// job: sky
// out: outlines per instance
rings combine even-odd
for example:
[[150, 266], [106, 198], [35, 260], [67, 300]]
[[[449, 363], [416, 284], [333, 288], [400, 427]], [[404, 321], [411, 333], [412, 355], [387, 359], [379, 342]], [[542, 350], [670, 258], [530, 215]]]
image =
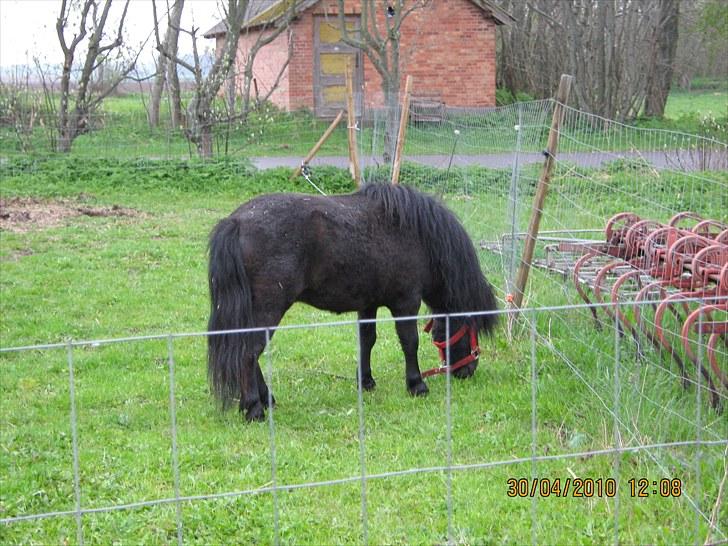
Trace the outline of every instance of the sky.
[[[7, 69], [15, 65], [33, 65], [33, 57], [39, 57], [44, 64], [60, 64], [63, 59], [55, 26], [62, 0], [0, 0], [0, 68]], [[151, 0], [131, 0], [125, 26], [125, 39], [132, 48], [138, 49], [145, 40], [150, 39], [142, 51], [140, 61], [143, 66], [153, 66], [154, 46], [152, 4]], [[186, 0], [183, 12], [182, 28], [198, 27], [200, 35], [216, 24], [221, 19], [217, 0]], [[107, 29], [116, 29], [124, 4], [124, 0], [113, 0], [110, 21], [107, 25]], [[192, 49], [190, 37], [180, 35], [180, 50], [182, 54], [191, 54]], [[206, 48], [214, 49], [214, 41], [200, 37], [198, 48], [201, 52]], [[167, 9], [167, 0], [157, 0], [157, 9], [160, 20]], [[72, 33], [67, 32], [68, 42]]]

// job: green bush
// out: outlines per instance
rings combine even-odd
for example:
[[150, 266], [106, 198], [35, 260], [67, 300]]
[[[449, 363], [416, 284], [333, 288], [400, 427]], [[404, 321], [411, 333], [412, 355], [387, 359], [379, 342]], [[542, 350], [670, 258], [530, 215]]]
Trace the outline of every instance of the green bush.
[[626, 173], [634, 173], [651, 172], [655, 169], [648, 161], [642, 158], [619, 158], [605, 163], [604, 170], [611, 175]]
[[[310, 193], [317, 191], [302, 176], [290, 181], [291, 169], [284, 167], [258, 171], [246, 160], [234, 160], [219, 159], [206, 161], [166, 160], [129, 160], [95, 159], [81, 161], [68, 157], [54, 157], [49, 159], [21, 157], [10, 159], [0, 164], [0, 179], [4, 180], [3, 195], [30, 194], [48, 197], [65, 196], [91, 192], [100, 193], [122, 190], [129, 193], [156, 192], [167, 194], [215, 194], [230, 193], [246, 195], [270, 192], [294, 191]], [[326, 166], [314, 168], [310, 176], [311, 180], [327, 194], [353, 192], [354, 184], [347, 170]]]
[[515, 102], [528, 102], [536, 100], [536, 98], [532, 95], [525, 92], [520, 92], [520, 91], [515, 94]]
[[503, 88], [497, 88], [496, 91], [496, 106], [503, 106], [511, 104], [516, 101], [514, 97], [510, 90]]
[[515, 95], [509, 90], [505, 88], [498, 88], [496, 91], [496, 106], [503, 106], [518, 102], [529, 102], [535, 100], [535, 97], [525, 92], [516, 92]]
[[12, 158], [0, 165], [0, 176], [4, 181], [3, 188], [5, 192], [15, 187], [19, 192], [47, 196], [57, 196], [92, 191], [99, 192], [123, 189], [132, 193], [151, 190], [167, 192], [219, 192], [232, 190], [250, 178], [255, 171], [248, 161], [229, 161], [221, 160], [204, 162], [176, 160], [165, 161], [141, 160], [88, 159], [81, 161], [72, 157], [56, 157], [49, 158]]

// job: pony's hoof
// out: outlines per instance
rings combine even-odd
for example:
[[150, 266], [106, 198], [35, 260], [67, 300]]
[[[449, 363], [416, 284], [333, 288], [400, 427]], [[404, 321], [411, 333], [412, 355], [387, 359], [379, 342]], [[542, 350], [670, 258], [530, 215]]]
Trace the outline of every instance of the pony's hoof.
[[420, 379], [420, 382], [408, 387], [409, 393], [413, 396], [423, 396], [428, 394], [429, 390], [426, 384]]
[[376, 381], [371, 377], [367, 378], [363, 378], [362, 381], [362, 388], [367, 391], [371, 391], [375, 389], [376, 385]]
[[253, 406], [246, 411], [245, 416], [247, 422], [262, 421], [264, 420], [265, 416], [264, 410], [262, 405], [260, 402], [256, 402]]
[[473, 376], [478, 365], [474, 363], [471, 363], [467, 365], [454, 371], [453, 375], [459, 379], [465, 379], [469, 378]]

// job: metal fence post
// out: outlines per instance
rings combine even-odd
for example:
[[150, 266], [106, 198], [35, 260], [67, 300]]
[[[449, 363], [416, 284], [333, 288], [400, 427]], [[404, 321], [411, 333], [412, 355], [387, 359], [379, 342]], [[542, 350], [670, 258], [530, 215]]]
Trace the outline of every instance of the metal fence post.
[[[614, 429], [613, 434], [615, 446], [614, 477], [616, 483], [621, 483], [621, 449], [622, 445], [620, 432], [621, 396], [620, 361], [620, 346], [619, 303], [616, 304], [614, 316], [614, 351], [613, 388], [614, 404], [612, 413], [613, 415], [613, 425]], [[619, 545], [619, 525], [620, 503], [619, 491], [617, 487], [614, 498], [614, 544]]]
[[357, 398], [359, 425], [359, 444], [360, 466], [361, 498], [362, 544], [368, 544], [368, 524], [367, 491], [366, 458], [365, 435], [365, 427], [362, 376], [361, 363], [362, 363], [361, 340], [361, 322], [357, 321], [356, 325], [358, 354], [357, 361]]
[[[537, 383], [538, 379], [537, 370], [536, 341], [536, 313], [533, 309], [530, 314], [530, 320], [531, 324], [530, 331], [531, 365], [531, 450], [532, 457], [531, 462], [531, 478], [535, 481], [538, 475], [536, 466], [537, 448]], [[535, 495], [531, 497], [531, 516], [532, 520], [531, 537], [531, 541], [534, 546], [537, 544], [537, 497]]]
[[517, 252], [516, 246], [517, 218], [518, 190], [519, 172], [520, 168], [519, 164], [522, 138], [522, 107], [521, 103], [517, 103], [518, 118], [518, 123], [515, 127], [516, 135], [516, 144], [513, 159], [511, 181], [509, 195], [509, 223], [511, 228], [510, 237], [510, 249], [509, 266], [507, 284], [507, 293], [514, 294], [516, 256]]
[[[447, 463], [446, 486], [447, 520], [447, 545], [453, 544], [453, 510], [452, 487], [452, 467], [453, 463], [452, 446], [452, 392], [451, 377], [452, 373], [450, 369], [451, 364], [450, 343], [446, 347], [446, 362], [448, 369], [446, 375], [446, 434], [447, 450], [446, 457]], [[446, 315], [446, 328], [445, 339], [450, 339], [450, 316]]]
[[280, 520], [278, 490], [277, 473], [277, 456], [274, 411], [273, 396], [272, 392], [273, 388], [273, 373], [271, 347], [271, 333], [269, 329], [265, 329], [265, 353], [267, 373], [268, 399], [261, 402], [267, 405], [268, 410], [271, 468], [271, 481], [273, 504], [274, 544], [280, 544]]
[[169, 381], [170, 426], [171, 430], [171, 443], [174, 487], [174, 491], [176, 502], [176, 523], [177, 541], [180, 546], [183, 544], [182, 523], [182, 518], [180, 498], [180, 479], [177, 434], [176, 405], [175, 382], [175, 367], [173, 349], [173, 337], [170, 333], [167, 340], [168, 355]]
[[77, 543], [82, 546], [84, 543], [82, 518], [81, 505], [79, 452], [78, 445], [77, 419], [74, 370], [73, 349], [73, 343], [69, 340], [67, 344], [67, 357], [69, 372], [70, 419], [73, 461], [74, 502], [75, 515], [77, 530]]

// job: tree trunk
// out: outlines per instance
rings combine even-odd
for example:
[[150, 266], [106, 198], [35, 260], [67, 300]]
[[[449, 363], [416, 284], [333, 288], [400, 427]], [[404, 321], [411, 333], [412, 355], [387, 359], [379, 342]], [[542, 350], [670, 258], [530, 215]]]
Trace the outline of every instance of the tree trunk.
[[[172, 127], [179, 128], [184, 125], [183, 110], [182, 111], [180, 88], [176, 62], [169, 62], [167, 69], [167, 82], [170, 99]], [[174, 59], [177, 55], [182, 12], [184, 5], [184, 0], [177, 0], [173, 6], [170, 18], [170, 26], [168, 30], [169, 47]]]
[[647, 84], [645, 103], [645, 115], [649, 117], [663, 117], [667, 100], [671, 87], [674, 63], [678, 40], [679, 6], [679, 0], [660, 0], [660, 8], [659, 19], [656, 30], [655, 49], [655, 62]]
[[79, 119], [79, 113], [75, 111], [69, 111], [67, 110], [59, 116], [60, 123], [59, 132], [59, 137], [57, 141], [57, 151], [61, 153], [67, 153], [71, 151], [72, 144], [76, 137], [80, 134]]
[[[521, 42], [521, 36], [517, 29], [504, 26], [499, 29], [501, 40], [501, 54], [496, 58], [499, 65], [498, 73], [504, 87], [514, 96], [523, 88], [522, 82], [524, 78], [519, 73], [519, 67], [514, 61], [519, 58], [525, 49]], [[504, 8], [509, 11], [518, 22], [524, 21], [526, 3], [517, 0], [515, 3], [511, 2]]]
[[184, 126], [185, 124], [184, 112], [181, 103], [181, 97], [179, 80], [176, 63], [169, 63], [167, 79], [169, 96], [170, 97], [171, 119], [172, 126], [176, 129]]
[[56, 151], [62, 153], [66, 153], [70, 152], [73, 139], [70, 136], [66, 128], [62, 128], [59, 134], [57, 141], [57, 146]]
[[393, 161], [396, 149], [399, 124], [399, 77], [397, 73], [396, 79], [390, 78], [383, 80], [386, 116], [385, 121], [384, 144], [384, 153], [383, 158], [386, 163]]
[[149, 121], [151, 127], [159, 127], [159, 117], [161, 100], [165, 82], [166, 80], [167, 64], [167, 59], [164, 55], [160, 54], [157, 61], [158, 65], [157, 69], [157, 73], [154, 80], [150, 102]]
[[233, 70], [231, 70], [230, 76], [228, 80], [225, 85], [225, 98], [229, 117], [233, 117], [235, 115], [236, 97], [236, 73], [234, 69], [236, 65], [233, 65]]
[[189, 141], [195, 144], [199, 157], [204, 158], [211, 158], [213, 155], [212, 114], [212, 106], [215, 96], [207, 85], [203, 85], [198, 91], [198, 96], [191, 101], [188, 107], [188, 113], [187, 118], [188, 122], [185, 133]]
[[168, 25], [164, 41], [164, 48], [169, 55], [160, 53], [158, 57], [158, 70], [153, 84], [150, 106], [150, 125], [158, 128], [161, 102], [164, 87], [166, 82], [170, 99], [171, 121], [173, 129], [181, 127], [182, 115], [179, 82], [176, 63], [168, 58], [176, 58], [178, 50], [178, 42], [182, 12], [184, 5], [184, 0], [177, 0], [172, 7], [168, 19]]
[[70, 83], [72, 63], [73, 59], [71, 54], [66, 53], [62, 73], [60, 87], [60, 101], [58, 113], [58, 127], [59, 137], [56, 143], [57, 148], [56, 151], [64, 153], [69, 152], [72, 140], [68, 137], [68, 123], [70, 92]]
[[211, 127], [208, 123], [200, 127], [200, 138], [197, 144], [198, 153], [200, 157], [205, 159], [212, 158], [213, 154], [213, 137]]

